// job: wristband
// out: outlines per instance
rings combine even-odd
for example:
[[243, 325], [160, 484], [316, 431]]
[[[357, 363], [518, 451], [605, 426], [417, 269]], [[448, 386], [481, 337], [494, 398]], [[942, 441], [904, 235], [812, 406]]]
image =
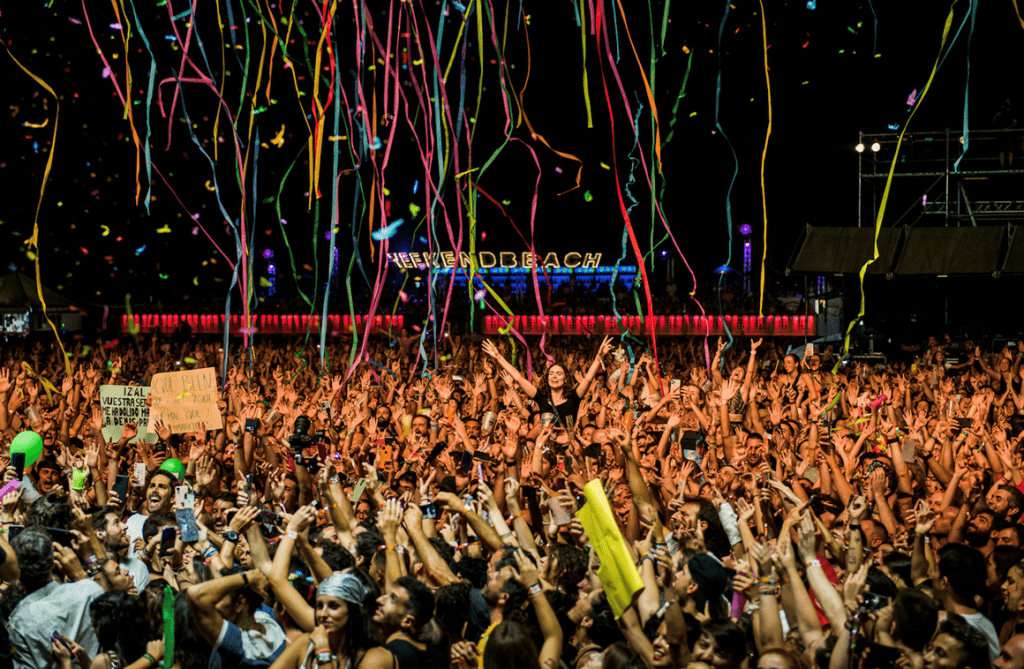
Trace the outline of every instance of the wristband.
[[156, 667], [158, 663], [156, 659], [151, 655], [148, 653], [144, 653], [142, 657], [146, 659], [150, 662], [153, 667]]
[[292, 530], [288, 530], [286, 534], [287, 537], [293, 540], [297, 540], [298, 536], [297, 532]]
[[805, 564], [807, 568], [814, 566], [821, 567], [821, 565], [820, 561], [816, 558], [813, 559], [809, 560], [808, 560]]
[[246, 572], [241, 572], [240, 574], [242, 578], [243, 582], [242, 588], [243, 587], [248, 587], [249, 583], [249, 580]]
[[528, 587], [528, 593], [530, 597], [537, 595], [542, 593], [542, 587], [538, 582]]

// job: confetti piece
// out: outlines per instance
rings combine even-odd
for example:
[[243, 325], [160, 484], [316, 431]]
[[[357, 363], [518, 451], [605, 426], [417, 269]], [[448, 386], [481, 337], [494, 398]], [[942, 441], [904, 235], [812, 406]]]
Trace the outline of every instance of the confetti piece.
[[603, 168], [607, 170], [608, 170], [612, 169], [606, 164], [602, 162], [601, 161], [600, 166]]
[[270, 108], [266, 106], [262, 106], [257, 109], [253, 110], [252, 110], [251, 114], [256, 115], [268, 110]]
[[35, 128], [45, 128], [48, 124], [48, 118], [41, 123], [22, 122], [24, 127]]
[[207, 180], [205, 184], [206, 189], [211, 192], [216, 190], [217, 189], [213, 186], [211, 181]]
[[592, 202], [594, 198], [590, 192], [591, 191], [586, 191], [584, 194], [584, 198], [586, 202]]
[[421, 209], [419, 206], [413, 203], [410, 203], [409, 208], [410, 215], [414, 217], [417, 216]]
[[482, 301], [483, 299], [486, 295], [486, 291], [485, 289], [481, 289], [475, 293], [473, 299], [476, 301]]
[[403, 303], [408, 301], [408, 295], [403, 291], [399, 291], [399, 298]]
[[123, 28], [122, 24], [120, 23], [113, 23], [109, 24], [110, 29], [117, 30], [122, 30]]
[[502, 200], [502, 204], [506, 206], [510, 205], [512, 201], [508, 200]]
[[918, 90], [915, 88], [908, 97], [906, 103], [908, 106], [912, 107], [915, 103], [918, 94]]
[[260, 277], [260, 281], [259, 279], [261, 289], [262, 288], [268, 288], [272, 285], [271, 284], [268, 278], [264, 277]]
[[428, 243], [428, 241], [426, 237], [420, 236], [419, 239], [420, 242], [426, 244]]
[[166, 224], [164, 226], [156, 230], [157, 233], [162, 234], [169, 233], [171, 232], [171, 228]]
[[816, 4], [816, 0], [807, 0], [806, 6], [808, 10], [816, 10], [817, 6]]
[[466, 9], [465, 5], [457, 0], [453, 0], [452, 4], [459, 12], [463, 12], [463, 14], [466, 10]]
[[419, 186], [419, 182], [417, 179], [414, 183], [412, 191], [413, 195], [417, 194]]
[[682, 50], [684, 54], [689, 54], [690, 52], [690, 48], [687, 46], [685, 44], [682, 48]]
[[399, 219], [394, 221], [383, 228], [373, 231], [371, 235], [371, 238], [376, 241], [380, 241], [391, 238], [396, 233], [398, 228], [404, 223], [404, 219]]
[[143, 245], [135, 250], [135, 255], [138, 256], [145, 251], [147, 245]]
[[558, 174], [562, 174], [563, 172], [562, 168], [556, 166], [555, 168], [555, 172]]
[[73, 17], [69, 17], [69, 21], [77, 25], [82, 25], [82, 21]]
[[809, 40], [807, 40], [802, 46], [802, 48], [807, 48], [809, 44]]
[[183, 361], [187, 364], [192, 365], [196, 364], [196, 359], [189, 357], [185, 357]]
[[891, 123], [893, 124], [888, 124], [888, 128], [891, 130], [898, 130], [900, 126], [900, 124], [896, 123]]
[[198, 276], [195, 276], [193, 279], [193, 285], [197, 286], [199, 285], [198, 280]]
[[380, 137], [374, 136], [372, 144], [370, 148], [374, 150], [379, 150], [382, 146], [382, 141]]
[[160, 279], [165, 280], [169, 278], [169, 275], [161, 273], [158, 275]]
[[283, 146], [284, 140], [285, 126], [286, 125], [282, 124], [279, 131], [276, 136], [272, 139], [270, 143], [280, 148]]
[[691, 113], [690, 112], [689, 117], [693, 117], [697, 115], [697, 112], [695, 111]]

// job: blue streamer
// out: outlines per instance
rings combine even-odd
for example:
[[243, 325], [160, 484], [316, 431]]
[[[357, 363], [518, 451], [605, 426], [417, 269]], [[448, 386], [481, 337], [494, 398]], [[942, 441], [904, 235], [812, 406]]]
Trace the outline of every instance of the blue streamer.
[[[722, 128], [719, 118], [722, 72], [722, 48], [721, 48], [723, 33], [730, 10], [730, 0], [726, 0], [724, 14], [720, 26], [718, 38], [718, 53], [719, 69], [716, 84], [715, 107], [715, 124], [718, 131], [726, 141], [731, 151], [735, 166], [733, 174], [727, 191], [726, 202], [726, 209], [728, 240], [728, 256], [725, 265], [728, 266], [731, 262], [733, 237], [732, 230], [731, 205], [731, 194], [739, 172], [738, 158], [732, 143]], [[723, 325], [729, 341], [724, 350], [732, 346], [734, 340], [724, 318]], [[719, 306], [720, 314], [722, 313], [721, 294], [721, 287], [726, 273], [722, 272], [719, 279]]]
[[150, 113], [152, 103], [156, 70], [157, 69], [155, 56], [147, 37], [144, 32], [133, 1], [129, 0], [135, 18], [136, 28], [151, 58], [150, 69], [148, 79], [146, 107], [146, 131], [144, 147], [146, 163], [147, 189], [144, 205], [148, 216], [150, 213], [150, 206], [152, 187], [152, 165], [150, 143], [151, 130]]
[[961, 155], [954, 163], [954, 172], [958, 172], [960, 163], [964, 158], [969, 148], [969, 132], [968, 127], [970, 67], [970, 49], [974, 31], [978, 6], [977, 0], [969, 0], [969, 12], [971, 24], [968, 39], [966, 63], [966, 74], [965, 93], [963, 117], [963, 151]]
[[[326, 340], [329, 323], [329, 301], [330, 291], [334, 270], [336, 238], [339, 227], [338, 214], [338, 188], [339, 152], [336, 147], [333, 151], [331, 232], [329, 236], [328, 270], [322, 310], [320, 340], [320, 360], [322, 369], [328, 369], [325, 365], [327, 351]], [[333, 132], [335, 136], [340, 135], [340, 119], [341, 99], [340, 76], [335, 76]], [[337, 42], [334, 45], [334, 53], [340, 53]]]

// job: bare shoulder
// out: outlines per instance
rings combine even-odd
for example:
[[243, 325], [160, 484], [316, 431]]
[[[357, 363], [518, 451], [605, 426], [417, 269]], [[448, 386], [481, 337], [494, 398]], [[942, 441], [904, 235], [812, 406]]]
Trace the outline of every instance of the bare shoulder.
[[361, 663], [361, 669], [391, 669], [394, 665], [394, 658], [391, 652], [382, 646], [377, 646], [367, 651]]

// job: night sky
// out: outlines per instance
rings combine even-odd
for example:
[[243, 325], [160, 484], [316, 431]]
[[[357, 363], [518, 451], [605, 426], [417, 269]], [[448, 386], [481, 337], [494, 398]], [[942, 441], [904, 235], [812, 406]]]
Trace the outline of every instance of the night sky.
[[[554, 0], [486, 3], [480, 27], [477, 2], [339, 2], [321, 56], [319, 91], [312, 85], [325, 5], [303, 0], [198, 0], [194, 16], [185, 0], [37, 1], [4, 5], [0, 33], [10, 53], [61, 97], [56, 151], [39, 218], [43, 281], [82, 305], [124, 306], [126, 292], [137, 309], [221, 310], [231, 279], [242, 207], [238, 153], [245, 161], [245, 231], [250, 235], [256, 293], [265, 296], [268, 264], [276, 265], [275, 300], [257, 309], [295, 311], [296, 282], [309, 296], [326, 282], [335, 150], [338, 162], [338, 271], [331, 298], [345, 312], [344, 278], [351, 274], [353, 290], [370, 290], [352, 257], [354, 245], [371, 283], [376, 280], [381, 242], [371, 252], [370, 227], [381, 228], [381, 190], [385, 225], [404, 219], [387, 241], [391, 251], [425, 251], [429, 235], [442, 250], [469, 246], [472, 197], [478, 250], [523, 252], [533, 237], [538, 252], [600, 252], [610, 266], [621, 252], [623, 224], [615, 176], [637, 201], [629, 214], [642, 254], [656, 246], [652, 272], [664, 274], [661, 251], [677, 256], [652, 205], [647, 173], [654, 172], [657, 201], [702, 289], [715, 281], [713, 270], [730, 259], [725, 195], [735, 166], [726, 135], [740, 165], [730, 201], [733, 231], [748, 222], [755, 232], [754, 259], [760, 259], [763, 228], [759, 166], [769, 117], [759, 3], [734, 0], [721, 28], [726, 2], [647, 2], [604, 0]], [[773, 122], [765, 169], [769, 277], [779, 276], [803, 225], [857, 225], [857, 133], [901, 130], [909, 115], [908, 97], [922, 90], [938, 53], [949, 4], [915, 1], [857, 1], [765, 2]], [[970, 54], [970, 127], [988, 129], [1004, 98], [1020, 99], [1024, 33], [1009, 0], [981, 3], [972, 34], [970, 20], [954, 43], [953, 37], [972, 5], [955, 2], [948, 54], [909, 129], [961, 131]], [[0, 58], [4, 103], [0, 149], [0, 250], [4, 267], [33, 271], [26, 248], [56, 119], [53, 98], [3, 53]], [[319, 212], [307, 209], [310, 182], [307, 122], [315, 130], [316, 115], [326, 119], [320, 149]], [[452, 64], [443, 89], [459, 138], [444, 117], [440, 130], [434, 122], [435, 59], [429, 49], [443, 23], [439, 73]], [[641, 67], [655, 94], [662, 157], [656, 161], [652, 115]], [[132, 126], [145, 146], [148, 122], [153, 173], [148, 184], [145, 153], [136, 149]], [[325, 107], [336, 76], [342, 95], [339, 132], [334, 131], [336, 100]], [[441, 201], [433, 206], [441, 152], [445, 177]], [[131, 123], [113, 86], [130, 91]], [[477, 27], [483, 31], [483, 91], [477, 88], [481, 70]], [[678, 262], [676, 275], [685, 293], [693, 287]], [[735, 236], [730, 265], [740, 266], [740, 242]], [[147, 102], [151, 62], [155, 64], [152, 101]], [[603, 34], [590, 34], [599, 12]], [[126, 87], [126, 35], [131, 84]], [[136, 157], [141, 191], [136, 206]], [[93, 45], [87, 20], [107, 64]]]

